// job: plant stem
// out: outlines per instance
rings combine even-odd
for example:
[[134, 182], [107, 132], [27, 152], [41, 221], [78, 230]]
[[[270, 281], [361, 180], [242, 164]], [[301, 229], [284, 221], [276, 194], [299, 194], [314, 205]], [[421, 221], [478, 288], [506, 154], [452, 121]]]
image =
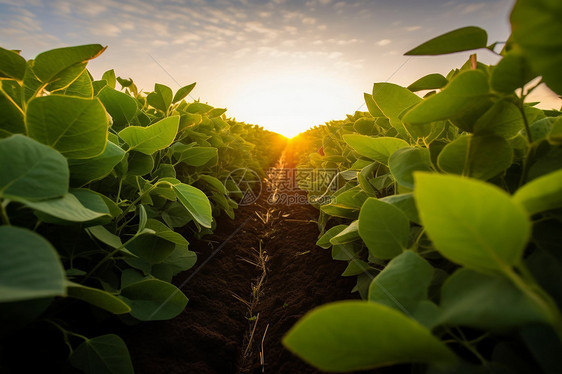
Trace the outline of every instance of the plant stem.
[[49, 323], [58, 329], [63, 335], [63, 339], [69, 350], [69, 357], [74, 351], [69, 339], [69, 335], [77, 337], [82, 339], [86, 341], [90, 339], [80, 334], [75, 333], [68, 330], [64, 328], [57, 323], [52, 320], [48, 319], [44, 320]]
[[10, 202], [10, 200], [6, 199], [0, 204], [0, 208], [2, 220], [2, 223], [5, 225], [11, 225], [10, 221], [6, 208]]
[[82, 280], [82, 284], [83, 283], [91, 277], [105, 262], [111, 258], [122, 249], [129, 243], [137, 237], [137, 234], [130, 239], [126, 242], [117, 248], [110, 252], [99, 262], [86, 274]]

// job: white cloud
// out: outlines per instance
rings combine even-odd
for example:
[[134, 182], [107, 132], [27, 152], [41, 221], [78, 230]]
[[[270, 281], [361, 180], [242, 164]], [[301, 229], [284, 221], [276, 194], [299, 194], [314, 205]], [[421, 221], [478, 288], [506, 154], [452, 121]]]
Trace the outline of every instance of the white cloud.
[[311, 26], [315, 24], [316, 24], [316, 19], [311, 17], [306, 17], [302, 19], [302, 23], [305, 25]]
[[467, 14], [479, 11], [480, 10], [485, 8], [487, 4], [482, 2], [477, 3], [469, 4], [462, 6], [461, 14]]
[[390, 44], [391, 42], [391, 40], [387, 39], [383, 39], [379, 41], [376, 44], [379, 46], [385, 46]]
[[421, 29], [421, 26], [411, 26], [406, 28], [406, 31], [411, 32], [416, 31]]
[[102, 24], [98, 24], [95, 26], [90, 28], [90, 31], [93, 35], [109, 37], [114, 37], [120, 34], [121, 33], [121, 29], [116, 25], [111, 23], [100, 23]]

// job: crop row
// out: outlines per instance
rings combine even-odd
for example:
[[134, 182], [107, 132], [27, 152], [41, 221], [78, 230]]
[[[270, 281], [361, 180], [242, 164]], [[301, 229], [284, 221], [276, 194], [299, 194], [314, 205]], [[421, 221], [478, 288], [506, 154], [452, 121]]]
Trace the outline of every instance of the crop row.
[[[416, 372], [558, 372], [562, 335], [562, 116], [559, 110], [540, 110], [525, 99], [541, 82], [562, 95], [562, 24], [562, 2], [518, 0], [511, 13], [512, 35], [498, 54], [500, 62], [490, 66], [481, 64], [473, 54], [461, 68], [451, 70], [447, 76], [436, 74], [426, 75], [407, 87], [386, 83], [375, 83], [371, 94], [364, 94], [367, 110], [316, 128], [301, 136], [301, 141], [318, 151], [302, 159], [301, 168], [316, 168], [317, 174], [299, 182], [312, 195], [332, 196], [320, 208], [319, 224], [323, 233], [316, 244], [331, 251], [334, 260], [349, 262], [343, 276], [357, 276], [357, 287], [363, 301], [347, 301], [324, 305], [308, 313], [285, 335], [284, 344], [307, 362], [325, 371], [350, 371], [399, 364], [413, 364]], [[464, 27], [435, 38], [409, 51], [406, 55], [437, 55], [484, 48], [483, 53], [496, 53], [499, 43], [488, 44], [486, 31], [476, 27]], [[336, 178], [324, 177], [336, 169]]]
[[[114, 334], [88, 336], [93, 326], [114, 314], [126, 322], [164, 320], [178, 316], [189, 299], [171, 283], [173, 276], [195, 265], [197, 258], [185, 237], [199, 237], [212, 232], [216, 225], [215, 217], [224, 213], [232, 218], [246, 186], [239, 183], [243, 176], [248, 183], [247, 169], [262, 170], [276, 157], [284, 143], [281, 136], [225, 117], [225, 110], [197, 101], [185, 101], [196, 84], [181, 87], [175, 93], [166, 85], [156, 84], [153, 92], [141, 93], [132, 80], [116, 77], [112, 69], [95, 81], [87, 69], [87, 62], [101, 54], [105, 48], [100, 45], [85, 45], [45, 51], [28, 62], [15, 51], [0, 49], [0, 201], [2, 223], [0, 230], [0, 310], [2, 358], [0, 369], [20, 372], [27, 348], [13, 343], [23, 334], [33, 341], [35, 330], [58, 330], [58, 339], [66, 344], [65, 355], [71, 365], [88, 373], [129, 373], [133, 371], [127, 348], [122, 339]], [[91, 304], [95, 320], [84, 317], [84, 307]], [[51, 364], [60, 359], [52, 357]]]

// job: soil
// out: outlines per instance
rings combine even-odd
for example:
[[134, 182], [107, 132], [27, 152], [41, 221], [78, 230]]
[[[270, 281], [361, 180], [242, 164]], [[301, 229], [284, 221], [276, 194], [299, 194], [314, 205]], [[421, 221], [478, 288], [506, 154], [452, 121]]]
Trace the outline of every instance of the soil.
[[[332, 261], [330, 252], [315, 245], [318, 235], [317, 219], [319, 211], [307, 204], [288, 205], [285, 200], [273, 205], [268, 199], [273, 192], [271, 183], [265, 186], [257, 201], [250, 205], [238, 207], [235, 221], [226, 217], [219, 219], [217, 232], [210, 239], [191, 243], [191, 249], [199, 254], [198, 264], [192, 269], [179, 275], [173, 281], [190, 299], [187, 308], [177, 317], [168, 321], [152, 322], [130, 327], [119, 333], [128, 345], [136, 373], [177, 373], [314, 373], [318, 372], [285, 349], [281, 343], [282, 337], [305, 313], [317, 306], [333, 301], [358, 297], [350, 292], [355, 284], [355, 278], [340, 277], [347, 263]], [[303, 191], [286, 191], [288, 199], [307, 199]], [[284, 156], [276, 167], [292, 167], [292, 160]]]

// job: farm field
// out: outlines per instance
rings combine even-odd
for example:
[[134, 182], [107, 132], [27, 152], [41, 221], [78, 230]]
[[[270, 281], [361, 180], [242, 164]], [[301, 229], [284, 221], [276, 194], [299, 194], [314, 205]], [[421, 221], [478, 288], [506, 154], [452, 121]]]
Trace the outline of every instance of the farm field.
[[[511, 34], [506, 41], [493, 41], [481, 27], [466, 26], [438, 35], [405, 52], [414, 60], [466, 52], [467, 60], [445, 74], [431, 73], [402, 86], [388, 81], [375, 82], [357, 111], [311, 128], [290, 139], [269, 129], [235, 119], [229, 111], [192, 98], [195, 82], [175, 89], [157, 82], [150, 92], [111, 69], [96, 77], [88, 65], [103, 57], [107, 47], [93, 43], [47, 50], [28, 60], [16, 50], [0, 49], [0, 373], [309, 373], [332, 372], [404, 373], [559, 373], [562, 354], [562, 108], [543, 109], [530, 99], [535, 90], [547, 89], [559, 98], [562, 94], [562, 4], [553, 0], [517, 0], [509, 15]], [[497, 63], [482, 63], [483, 53], [493, 54]]]

